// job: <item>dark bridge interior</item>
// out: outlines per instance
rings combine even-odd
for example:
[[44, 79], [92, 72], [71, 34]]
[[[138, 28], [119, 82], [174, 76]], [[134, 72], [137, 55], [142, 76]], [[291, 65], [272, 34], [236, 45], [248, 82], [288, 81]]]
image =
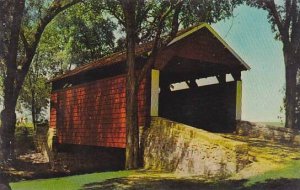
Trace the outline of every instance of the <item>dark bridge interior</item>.
[[[199, 61], [176, 58], [171, 60], [169, 64], [161, 71], [160, 76], [159, 112], [159, 116], [209, 131], [214, 132], [232, 132], [235, 130], [236, 114], [236, 89], [237, 84], [236, 80], [240, 80], [240, 73], [227, 65], [202, 62]], [[202, 86], [198, 86], [195, 79], [206, 78], [204, 77], [216, 76], [219, 83], [217, 84]], [[172, 91], [170, 85], [179, 82], [185, 82], [189, 88]], [[226, 82], [226, 74], [232, 74], [236, 81]]]

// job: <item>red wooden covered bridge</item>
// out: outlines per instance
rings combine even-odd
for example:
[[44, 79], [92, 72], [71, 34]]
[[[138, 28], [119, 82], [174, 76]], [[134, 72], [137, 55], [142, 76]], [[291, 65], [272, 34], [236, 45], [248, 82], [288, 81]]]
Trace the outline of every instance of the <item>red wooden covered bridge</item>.
[[[202, 24], [181, 32], [159, 53], [152, 71], [145, 78], [139, 87], [138, 100], [138, 119], [140, 128], [146, 126], [150, 117], [158, 116], [214, 132], [234, 132], [236, 120], [241, 120], [241, 72], [250, 68], [208, 24]], [[52, 80], [51, 109], [50, 128], [56, 128], [58, 144], [85, 145], [103, 147], [125, 148], [126, 142], [126, 126], [125, 122], [126, 110], [125, 92], [126, 58], [126, 52], [118, 52], [77, 68]], [[136, 60], [140, 69], [147, 60], [152, 47], [151, 43], [136, 46]], [[218, 79], [218, 84], [199, 86], [195, 80], [214, 76]], [[184, 81], [189, 88], [179, 90], [173, 90], [171, 85]], [[226, 82], [226, 74], [231, 74], [235, 81]]]

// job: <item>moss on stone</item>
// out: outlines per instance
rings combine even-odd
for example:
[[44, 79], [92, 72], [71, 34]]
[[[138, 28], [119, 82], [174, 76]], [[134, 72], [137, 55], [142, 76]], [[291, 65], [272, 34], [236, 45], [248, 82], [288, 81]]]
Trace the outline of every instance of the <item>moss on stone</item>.
[[173, 172], [190, 175], [202, 175], [207, 177], [224, 176], [228, 176], [244, 167], [245, 164], [248, 163], [248, 147], [246, 143], [240, 142], [225, 138], [217, 134], [215, 134], [199, 129], [158, 117], [153, 117], [151, 123], [151, 127], [146, 131], [144, 145], [145, 149], [144, 154], [144, 158], [145, 168], [149, 169], [153, 169], [161, 171]]

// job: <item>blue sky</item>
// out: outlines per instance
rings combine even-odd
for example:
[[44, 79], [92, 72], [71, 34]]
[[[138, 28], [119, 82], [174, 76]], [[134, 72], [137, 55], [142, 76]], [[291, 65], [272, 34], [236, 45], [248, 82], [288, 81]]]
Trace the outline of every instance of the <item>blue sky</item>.
[[250, 66], [252, 70], [243, 72], [242, 76], [243, 82], [243, 100], [242, 119], [252, 121], [279, 121], [278, 116], [284, 114], [280, 114], [280, 107], [283, 103], [283, 88], [285, 84], [284, 63], [282, 49], [282, 43], [274, 39], [275, 34], [271, 30], [271, 26], [267, 19], [267, 12], [263, 10], [259, 10], [255, 8], [251, 8], [247, 6], [239, 6], [234, 12], [235, 17], [225, 20], [213, 25], [214, 28], [223, 38], [243, 59]]

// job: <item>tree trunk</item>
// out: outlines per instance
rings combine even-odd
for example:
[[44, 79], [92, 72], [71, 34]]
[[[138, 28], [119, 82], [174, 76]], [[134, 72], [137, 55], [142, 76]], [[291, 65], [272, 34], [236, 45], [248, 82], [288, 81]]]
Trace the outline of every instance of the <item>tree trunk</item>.
[[126, 30], [127, 44], [127, 66], [126, 89], [126, 154], [125, 169], [136, 169], [139, 165], [139, 141], [138, 118], [138, 106], [137, 102], [138, 86], [137, 78], [135, 72], [135, 39], [136, 37], [135, 32], [136, 28], [135, 23], [135, 10], [136, 2], [133, 0], [129, 0], [125, 1], [121, 1], [122, 7], [126, 22], [126, 27], [125, 25]]
[[286, 92], [285, 96], [286, 100], [286, 120], [285, 127], [290, 128], [296, 128], [296, 119], [297, 121], [296, 114], [296, 98], [297, 92], [296, 94], [297, 86], [297, 70], [298, 68], [294, 56], [291, 55], [291, 52], [284, 52], [285, 65], [285, 69], [286, 73], [285, 72], [286, 78]]
[[17, 100], [14, 98], [13, 93], [13, 86], [9, 86], [11, 83], [9, 78], [6, 78], [4, 84], [5, 82], [4, 95], [4, 108], [1, 113], [1, 126], [2, 124], [1, 131], [1, 137], [2, 141], [1, 148], [3, 159], [3, 161], [7, 161], [13, 159], [14, 159], [14, 136], [16, 121], [16, 116], [15, 109]]
[[32, 95], [31, 100], [31, 107], [32, 121], [34, 129], [35, 133], [37, 129], [36, 120], [36, 116], [35, 105], [35, 101], [34, 92], [35, 91], [31, 90]]
[[[33, 87], [31, 76], [29, 78], [29, 83], [31, 90], [30, 89], [31, 93], [31, 109], [32, 121], [34, 129], [35, 133], [37, 129], [36, 122], [36, 113], [35, 98], [35, 94], [34, 85]], [[29, 73], [29, 74], [34, 75], [33, 73]]]
[[0, 132], [1, 140], [0, 148], [2, 159], [5, 162], [9, 160], [14, 158], [14, 133], [15, 129], [16, 119], [15, 109], [18, 96], [18, 93], [15, 92], [16, 79], [17, 75], [17, 57], [20, 28], [21, 28], [21, 24], [25, 2], [24, 0], [17, 1], [11, 3], [13, 12], [7, 14], [12, 18], [11, 26], [10, 24], [9, 28], [10, 36], [8, 45], [6, 43], [7, 49], [6, 56], [4, 56], [4, 63], [6, 66], [6, 75], [4, 81], [4, 108], [1, 113], [1, 123], [2, 127]]

